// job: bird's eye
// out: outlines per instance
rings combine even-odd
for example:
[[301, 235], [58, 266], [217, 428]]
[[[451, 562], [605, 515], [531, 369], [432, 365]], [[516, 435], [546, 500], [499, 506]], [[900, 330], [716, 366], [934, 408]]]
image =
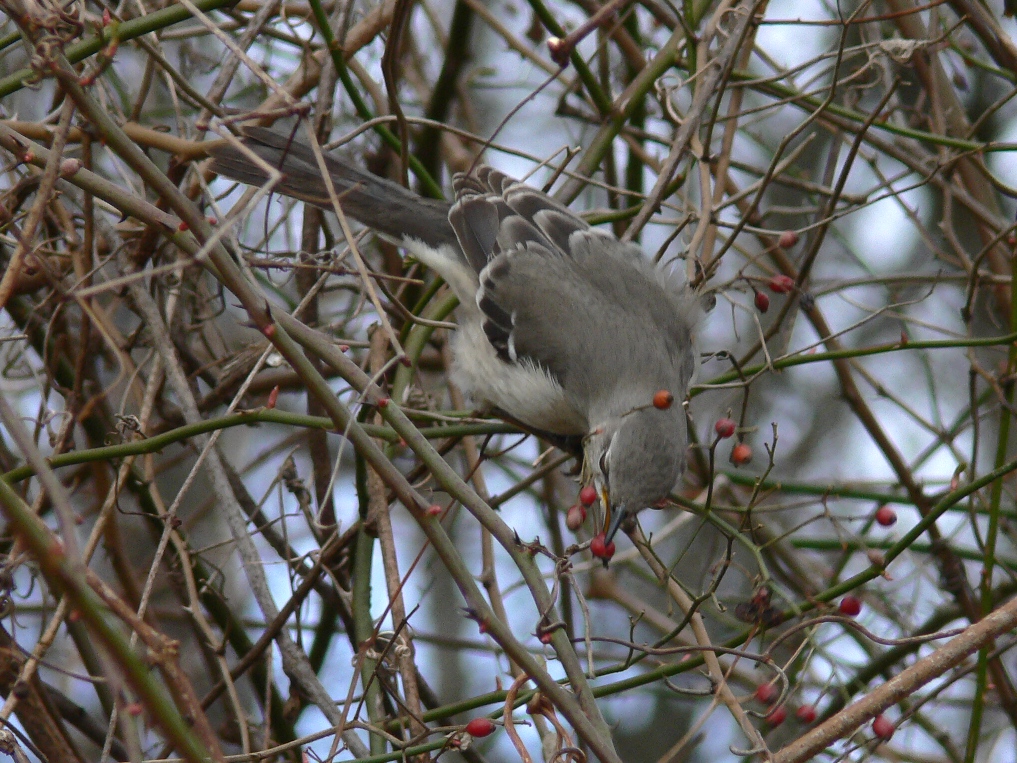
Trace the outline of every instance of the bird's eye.
[[599, 464], [600, 470], [604, 477], [607, 478], [608, 474], [608, 454], [606, 451], [601, 455]]

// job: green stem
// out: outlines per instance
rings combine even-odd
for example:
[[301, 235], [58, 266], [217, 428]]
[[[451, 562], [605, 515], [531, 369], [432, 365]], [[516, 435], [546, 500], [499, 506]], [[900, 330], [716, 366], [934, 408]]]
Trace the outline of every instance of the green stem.
[[737, 371], [732, 371], [714, 378], [693, 394], [703, 391], [710, 387], [742, 380], [769, 369], [780, 369], [817, 362], [856, 358], [907, 350], [926, 349], [943, 349], [1007, 345], [1017, 342], [1017, 332], [1006, 335], [976, 339], [916, 341], [899, 342], [875, 346], [809, 354], [799, 354], [778, 359], [770, 363], [744, 367]]
[[[340, 81], [360, 117], [365, 121], [373, 120], [374, 116], [361, 94], [361, 89], [353, 80], [346, 65], [342, 50], [332, 31], [327, 14], [319, 0], [309, 0], [317, 27], [324, 41]], [[434, 198], [443, 198], [442, 190], [418, 159], [414, 155], [409, 156], [410, 167], [421, 183], [421, 187], [425, 194]], [[390, 148], [397, 154], [401, 153], [402, 144], [398, 137], [384, 124], [376, 124], [373, 129]]]
[[[613, 113], [614, 107], [609, 97], [601, 88], [595, 76], [586, 63], [579, 52], [578, 46], [571, 51], [570, 60], [598, 111], [603, 117]], [[554, 13], [540, 0], [528, 0], [535, 13], [547, 30], [557, 37], [564, 38], [567, 34], [565, 30], [558, 22], [559, 16]]]
[[[271, 423], [308, 428], [334, 430], [336, 424], [331, 418], [264, 409], [225, 416], [180, 427], [146, 439], [120, 444], [68, 452], [47, 459], [52, 468], [120, 459], [130, 456], [158, 452], [171, 445], [212, 431], [260, 423]], [[492, 422], [483, 424], [458, 424], [417, 429], [425, 438], [432, 439], [518, 432], [517, 428], [501, 422]], [[388, 427], [364, 424], [364, 430], [372, 437], [394, 443], [400, 440], [399, 433]], [[27, 463], [9, 471], [2, 476], [12, 484], [34, 476], [35, 471]]]

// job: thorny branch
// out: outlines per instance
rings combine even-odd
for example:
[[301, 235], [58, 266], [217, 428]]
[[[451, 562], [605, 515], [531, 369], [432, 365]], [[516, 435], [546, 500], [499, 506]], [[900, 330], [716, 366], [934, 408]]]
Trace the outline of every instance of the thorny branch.
[[[774, 760], [834, 759], [860, 747], [889, 760], [934, 748], [944, 760], [973, 762], [1017, 728], [1017, 695], [1010, 651], [1016, 571], [1012, 432], [1017, 354], [1012, 120], [1017, 109], [1013, 21], [991, 4], [944, 0], [804, 6], [792, 19], [763, 1], [456, 4], [223, 0], [116, 7], [54, 0], [0, 0], [0, 450], [2, 530], [0, 684], [5, 752], [47, 760], [236, 754], [418, 760], [446, 756], [563, 760], [671, 759], [723, 729], [732, 754]], [[663, 512], [645, 512], [606, 570], [592, 557], [568, 456], [471, 406], [455, 385], [450, 348], [455, 302], [428, 271], [339, 217], [307, 209], [262, 189], [243, 194], [206, 171], [207, 144], [249, 120], [286, 125], [390, 175], [437, 195], [449, 173], [485, 161], [557, 186], [553, 193], [700, 286], [716, 303], [699, 334], [704, 360], [690, 401], [688, 471]], [[467, 721], [500, 710], [505, 720], [489, 737], [466, 734]], [[639, 696], [636, 719], [613, 698]], [[525, 704], [533, 723], [512, 721]]]

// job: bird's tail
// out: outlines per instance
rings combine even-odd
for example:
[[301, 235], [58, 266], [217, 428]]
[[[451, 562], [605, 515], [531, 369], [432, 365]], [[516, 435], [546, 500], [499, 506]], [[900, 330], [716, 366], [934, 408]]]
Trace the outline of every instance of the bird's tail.
[[[411, 237], [435, 249], [446, 245], [459, 248], [448, 216], [450, 205], [446, 202], [423, 198], [396, 184], [352, 165], [347, 160], [323, 151], [324, 163], [344, 213], [398, 241]], [[291, 132], [259, 127], [244, 127], [242, 143], [246, 151], [225, 140], [210, 144], [209, 153], [213, 158], [211, 168], [214, 172], [252, 186], [264, 185], [270, 176], [247, 151], [252, 153], [283, 175], [273, 191], [328, 209], [333, 208], [327, 187], [322, 177], [315, 151]]]

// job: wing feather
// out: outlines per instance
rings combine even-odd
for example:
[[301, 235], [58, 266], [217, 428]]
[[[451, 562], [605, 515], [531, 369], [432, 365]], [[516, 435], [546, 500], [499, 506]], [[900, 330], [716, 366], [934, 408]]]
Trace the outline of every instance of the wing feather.
[[[482, 315], [483, 333], [502, 361], [538, 365], [579, 405], [592, 406], [594, 397], [614, 395], [614, 389], [671, 389], [678, 395], [684, 394], [695, 362], [692, 332], [698, 312], [688, 307], [696, 301], [687, 288], [670, 291], [635, 246], [622, 243], [607, 232], [596, 230], [555, 200], [486, 166], [468, 176], [460, 175], [453, 181], [458, 197], [448, 217], [471, 266], [477, 269], [480, 283], [476, 303]], [[606, 370], [615, 385], [591, 384], [591, 379], [603, 379]]]

